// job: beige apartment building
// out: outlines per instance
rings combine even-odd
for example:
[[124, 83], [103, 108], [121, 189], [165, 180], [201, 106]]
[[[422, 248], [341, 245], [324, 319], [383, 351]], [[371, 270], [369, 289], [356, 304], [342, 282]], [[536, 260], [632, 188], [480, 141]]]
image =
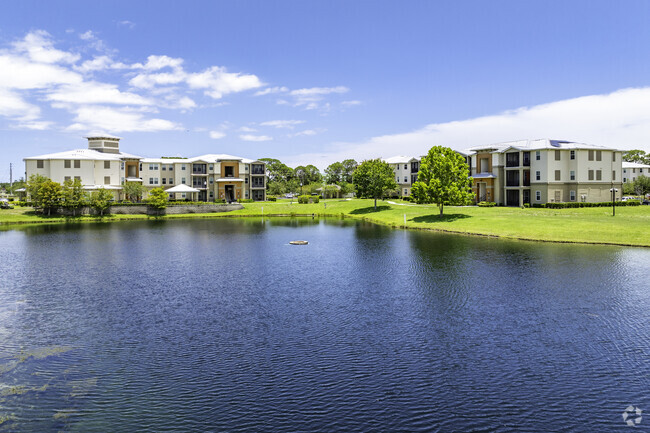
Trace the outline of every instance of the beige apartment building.
[[635, 181], [639, 176], [643, 176], [650, 177], [650, 165], [643, 164], [631, 162], [622, 162], [623, 174], [623, 183], [631, 183]]
[[402, 197], [411, 196], [411, 187], [417, 180], [417, 174], [419, 170], [420, 160], [419, 158], [406, 156], [396, 156], [382, 160], [385, 162], [394, 170], [395, 178], [398, 188], [398, 196]]
[[510, 142], [470, 148], [468, 154], [473, 181], [472, 186], [477, 202], [486, 201], [509, 206], [520, 206], [524, 204], [539, 204], [557, 202], [603, 202], [612, 200], [612, 188], [616, 189], [615, 198], [620, 201], [622, 193], [622, 152], [615, 149], [568, 141], [542, 139]]
[[199, 191], [191, 193], [169, 193], [172, 199], [191, 199], [201, 201], [213, 201], [217, 199], [232, 201], [243, 199], [251, 199], [259, 201], [266, 199], [266, 170], [264, 162], [223, 154], [212, 154], [189, 158], [146, 158], [121, 152], [119, 148], [120, 137], [88, 137], [88, 148], [24, 158], [26, 179], [35, 174], [40, 174], [60, 184], [69, 179], [79, 179], [86, 190], [93, 191], [102, 188], [113, 192], [116, 200], [125, 199], [121, 186], [128, 182], [140, 182], [149, 190], [158, 187], [168, 189], [177, 185], [186, 185]]

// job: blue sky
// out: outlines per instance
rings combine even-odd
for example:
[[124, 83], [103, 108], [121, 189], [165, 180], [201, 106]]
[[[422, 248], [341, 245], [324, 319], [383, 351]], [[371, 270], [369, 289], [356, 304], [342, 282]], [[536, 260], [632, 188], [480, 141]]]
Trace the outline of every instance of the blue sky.
[[121, 150], [148, 157], [229, 153], [253, 158], [276, 157], [291, 166], [312, 163], [322, 168], [337, 160], [424, 154], [434, 144], [460, 149], [494, 142], [532, 138], [559, 138], [627, 149], [640, 148], [650, 151], [650, 2], [642, 1], [266, 1], [209, 1], [173, 2], [156, 0], [120, 2], [54, 1], [3, 1], [0, 23], [0, 180], [8, 180], [11, 161], [18, 176], [24, 171], [22, 157], [86, 147], [83, 135], [102, 132], [123, 137]]

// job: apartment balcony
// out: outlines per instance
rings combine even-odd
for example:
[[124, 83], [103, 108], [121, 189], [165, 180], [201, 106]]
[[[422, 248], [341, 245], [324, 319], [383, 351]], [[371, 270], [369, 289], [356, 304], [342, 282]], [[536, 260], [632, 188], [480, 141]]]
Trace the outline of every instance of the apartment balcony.
[[257, 164], [253, 164], [251, 170], [251, 174], [256, 175], [263, 175], [265, 174], [265, 170], [263, 165]]
[[521, 164], [525, 167], [530, 167], [530, 152], [524, 152], [523, 155], [523, 164]]
[[519, 155], [519, 151], [514, 153], [507, 153], [506, 156], [506, 167], [519, 167], [520, 163]]
[[507, 172], [506, 173], [506, 187], [517, 187], [521, 186], [520, 183], [519, 171], [509, 171]]

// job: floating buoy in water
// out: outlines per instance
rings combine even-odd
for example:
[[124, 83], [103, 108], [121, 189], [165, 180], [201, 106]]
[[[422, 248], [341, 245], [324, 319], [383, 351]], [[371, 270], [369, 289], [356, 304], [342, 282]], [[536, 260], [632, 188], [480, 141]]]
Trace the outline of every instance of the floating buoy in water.
[[296, 240], [298, 241], [290, 241], [289, 244], [294, 245], [307, 245], [308, 243], [308, 241], [300, 240]]

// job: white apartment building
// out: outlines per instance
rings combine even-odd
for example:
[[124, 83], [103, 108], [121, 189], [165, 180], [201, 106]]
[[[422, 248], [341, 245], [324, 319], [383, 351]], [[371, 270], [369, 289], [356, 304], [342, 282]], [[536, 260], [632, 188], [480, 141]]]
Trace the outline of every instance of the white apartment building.
[[[121, 186], [129, 181], [141, 183], [149, 190], [159, 186], [167, 189], [176, 185], [184, 184], [199, 190], [193, 198], [203, 201], [212, 201], [219, 199], [230, 201], [242, 199], [266, 200], [266, 171], [264, 162], [223, 154], [212, 154], [191, 158], [147, 158], [120, 152], [119, 147], [120, 137], [88, 137], [88, 148], [24, 158], [26, 179], [35, 174], [39, 174], [59, 183], [69, 179], [79, 179], [86, 190], [96, 190], [102, 188], [113, 191], [116, 200], [124, 199]], [[171, 199], [190, 199], [189, 194], [170, 194]]]
[[643, 176], [650, 177], [650, 165], [643, 164], [631, 162], [622, 162], [623, 176], [623, 183], [631, 183], [635, 181], [639, 176]]
[[558, 140], [541, 139], [509, 142], [474, 147], [468, 150], [473, 187], [477, 202], [487, 201], [510, 206], [520, 206], [524, 204], [540, 204], [552, 202], [598, 202], [611, 201], [612, 197], [611, 188], [616, 189], [615, 197], [620, 200], [622, 193], [622, 152], [615, 149], [580, 143]]
[[411, 196], [411, 187], [417, 180], [417, 174], [419, 170], [420, 159], [415, 157], [403, 156], [396, 156], [382, 160], [387, 163], [388, 163], [393, 170], [395, 175], [395, 179], [398, 186], [399, 197]]

